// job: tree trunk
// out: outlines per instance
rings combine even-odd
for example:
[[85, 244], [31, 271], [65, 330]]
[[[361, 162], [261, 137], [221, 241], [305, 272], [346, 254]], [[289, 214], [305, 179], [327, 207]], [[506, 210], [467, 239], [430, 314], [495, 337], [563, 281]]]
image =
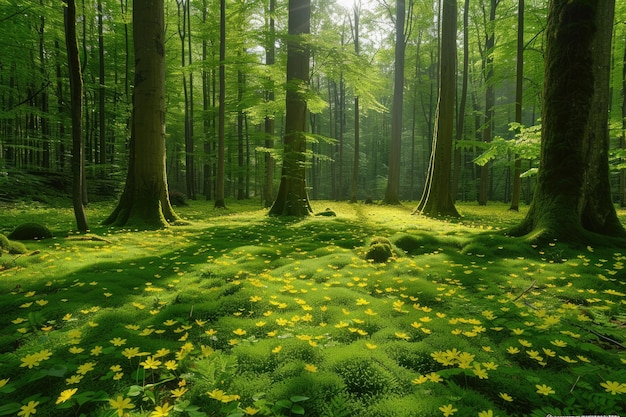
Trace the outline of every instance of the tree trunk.
[[309, 78], [309, 61], [310, 53], [307, 45], [303, 43], [301, 35], [310, 33], [311, 0], [289, 0], [288, 32], [290, 37], [287, 43], [287, 67], [286, 116], [283, 163], [280, 184], [276, 200], [270, 210], [269, 215], [298, 216], [305, 216], [312, 212], [306, 189], [305, 174], [305, 163], [306, 141], [305, 135], [307, 104], [302, 92], [308, 90]]
[[404, 29], [405, 17], [406, 13], [405, 8], [405, 0], [396, 0], [395, 47], [395, 61], [394, 90], [392, 108], [391, 141], [389, 160], [387, 184], [383, 204], [395, 205], [400, 204], [400, 199], [399, 195], [400, 189], [401, 142], [402, 132], [402, 117], [404, 78], [405, 44]]
[[[456, 142], [463, 140], [467, 98], [469, 71], [469, 12], [470, 0], [465, 0], [464, 4], [463, 25], [463, 56], [462, 85], [461, 94], [457, 119]], [[451, 196], [454, 203], [458, 195], [460, 174], [462, 169], [462, 153], [460, 148], [454, 148], [454, 163], [452, 183], [452, 189]]]
[[[495, 33], [494, 29], [496, 8], [498, 4], [499, 0], [490, 0], [490, 13], [489, 26], [486, 30], [486, 35], [484, 64], [485, 82], [486, 87], [485, 96], [485, 121], [483, 131], [483, 142], [491, 142], [495, 99], [495, 93], [493, 79], [494, 72], [493, 67], [493, 51], [495, 44]], [[480, 179], [479, 196], [478, 201], [479, 205], [486, 205], [490, 195], [490, 171], [491, 165], [489, 162], [481, 166], [480, 171]]]
[[215, 202], [215, 208], [225, 208], [225, 151], [225, 63], [226, 41], [226, 10], [225, 0], [220, 0], [220, 43], [219, 52], [220, 56], [219, 73], [219, 99], [218, 126], [218, 145], [217, 166], [216, 179]]
[[[274, 146], [275, 122], [275, 114], [265, 116], [265, 147], [267, 151], [265, 154], [265, 171], [263, 193], [263, 202], [265, 208], [270, 208], [274, 200], [274, 173], [275, 161], [270, 151]], [[266, 65], [272, 67], [275, 63], [275, 19], [274, 17], [276, 0], [269, 0], [269, 7], [268, 36], [266, 50]], [[275, 98], [273, 82], [271, 82], [267, 92], [267, 101], [271, 103]]]
[[[608, 187], [608, 159], [604, 137], [607, 126], [604, 113], [608, 114], [608, 100], [601, 97], [609, 92], [603, 86], [603, 74], [610, 67], [603, 62], [593, 62], [602, 54], [597, 48], [610, 48], [610, 33], [606, 39], [603, 30], [612, 30], [612, 25], [607, 23], [604, 9], [615, 0], [600, 0], [593, 2], [582, 0], [553, 0], [550, 5], [546, 33], [546, 41], [542, 138], [540, 164], [533, 201], [524, 221], [511, 231], [511, 235], [526, 235], [529, 239], [540, 243], [556, 239], [574, 244], [606, 243], [607, 238], [595, 238], [601, 235], [624, 236], [624, 231], [619, 222], [614, 221], [615, 215], [610, 199], [610, 191]], [[598, 121], [599, 117], [604, 117], [604, 122]]]
[[[360, 125], [359, 102], [359, 98], [358, 94], [355, 94], [354, 101], [354, 150], [352, 174], [350, 200], [351, 203], [357, 203], [358, 180], [359, 174], [360, 150]], [[360, 12], [359, 7], [355, 4], [353, 8], [354, 16], [354, 41], [355, 53], [358, 57], [360, 53], [359, 42], [359, 17]]]
[[82, 93], [83, 83], [78, 48], [76, 29], [76, 9], [75, 0], [68, 0], [64, 15], [65, 32], [68, 64], [70, 76], [71, 113], [72, 125], [72, 157], [71, 161], [72, 171], [72, 199], [77, 228], [80, 232], [85, 232], [89, 229], [82, 199], [83, 166], [84, 162], [82, 128]]
[[[623, 58], [622, 79], [622, 130], [620, 138], [620, 149], [626, 149], [626, 41], [625, 46]], [[626, 169], [620, 169], [619, 186], [619, 197], [620, 207], [626, 207]], [[620, 162], [624, 163], [623, 157]]]
[[179, 219], [170, 205], [165, 170], [165, 64], [164, 31], [164, 3], [159, 0], [135, 0], [133, 10], [133, 26], [135, 69], [135, 78], [133, 98], [133, 110], [131, 126], [130, 153], [129, 165], [125, 188], [117, 207], [104, 223], [118, 226], [131, 225], [148, 228], [163, 227]]
[[433, 140], [433, 150], [431, 156], [427, 182], [421, 200], [414, 212], [432, 217], [447, 216], [459, 216], [452, 199], [451, 192], [451, 168], [455, 105], [456, 51], [456, 37], [457, 7], [456, 0], [443, 0], [442, 31], [441, 37], [439, 97], [435, 121], [435, 130]]
[[[523, 77], [524, 27], [524, 0], [518, 0], [518, 21], [517, 44], [516, 83], [515, 121], [520, 125], [522, 122], [523, 85]], [[510, 209], [514, 211], [519, 211], [519, 205], [521, 190], [521, 160], [518, 155], [514, 155], [513, 187]]]
[[611, 50], [615, 4], [615, 0], [597, 0], [597, 32], [591, 44], [593, 66], [594, 93], [592, 98], [589, 122], [583, 144], [583, 154], [586, 158], [581, 216], [582, 225], [585, 229], [596, 233], [609, 235], [624, 234], [624, 230], [616, 214], [611, 194], [610, 174], [608, 155], [610, 143], [608, 120], [610, 101], [610, 84]]
[[[103, 19], [102, 0], [97, 0], [97, 10], [98, 16], [97, 20], [98, 24], [98, 48], [99, 64], [98, 62], [99, 74], [98, 103], [98, 125], [99, 129], [98, 146], [98, 152], [97, 163], [103, 166], [106, 162], [106, 128], [105, 95], [105, 72], [104, 51]], [[104, 179], [104, 168], [103, 167], [100, 173]]]

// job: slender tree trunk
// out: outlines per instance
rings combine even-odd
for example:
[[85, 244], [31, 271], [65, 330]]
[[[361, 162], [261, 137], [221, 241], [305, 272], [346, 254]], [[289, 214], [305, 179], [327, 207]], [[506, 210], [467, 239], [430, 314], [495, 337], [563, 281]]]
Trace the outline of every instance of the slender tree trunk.
[[310, 53], [308, 47], [302, 40], [300, 35], [310, 34], [311, 0], [289, 0], [288, 32], [290, 37], [287, 43], [287, 67], [286, 116], [283, 163], [280, 184], [276, 200], [270, 210], [269, 215], [298, 216], [305, 216], [312, 212], [306, 191], [305, 166], [306, 141], [305, 137], [307, 105], [302, 93], [309, 88], [309, 65]]
[[456, 0], [443, 0], [440, 63], [439, 97], [435, 122], [435, 130], [433, 140], [433, 150], [431, 155], [428, 179], [421, 199], [414, 213], [422, 214], [433, 217], [446, 216], [459, 216], [451, 197], [451, 170], [455, 104], [456, 54], [456, 39], [457, 5]]
[[[626, 149], [626, 41], [625, 46], [623, 58], [622, 79], [622, 130], [620, 140], [620, 149]], [[626, 207], [626, 169], [620, 169], [619, 191], [619, 195], [620, 207]], [[622, 158], [622, 163], [624, 162]]]
[[70, 84], [72, 127], [72, 176], [73, 180], [72, 193], [72, 198], [77, 228], [80, 232], [85, 232], [89, 229], [82, 199], [83, 162], [84, 163], [83, 151], [82, 128], [82, 88], [83, 86], [81, 68], [79, 57], [76, 29], [76, 9], [75, 0], [68, 0], [64, 15], [65, 31], [68, 65], [70, 76]]
[[218, 144], [217, 167], [215, 199], [215, 208], [225, 208], [225, 192], [224, 188], [225, 184], [225, 63], [226, 41], [226, 11], [225, 0], [220, 0], [220, 41], [219, 88], [219, 94], [218, 133]]
[[[50, 146], [49, 105], [49, 100], [47, 88], [43, 88], [40, 93], [41, 97], [41, 115], [39, 116], [40, 122], [40, 133], [42, 140], [42, 150], [40, 166], [47, 169], [50, 168]], [[46, 63], [45, 52], [44, 34], [45, 28], [45, 17], [40, 15], [39, 40], [39, 50], [40, 70], [42, 77], [42, 83], [47, 83]], [[40, 0], [40, 3], [43, 7], [43, 0]]]
[[[354, 149], [353, 164], [351, 186], [350, 203], [357, 203], [358, 180], [359, 176], [360, 150], [360, 119], [359, 98], [358, 94], [355, 94], [354, 101]], [[359, 19], [360, 10], [356, 3], [353, 8], [354, 18], [354, 41], [355, 53], [358, 57], [360, 53], [359, 36]]]
[[[273, 184], [274, 180], [275, 162], [271, 152], [269, 152], [274, 146], [275, 122], [275, 114], [265, 116], [265, 148], [268, 150], [265, 154], [265, 170], [263, 194], [263, 202], [265, 208], [270, 208], [274, 200], [274, 188]], [[275, 8], [276, 0], [269, 0], [268, 21], [268, 36], [266, 50], [266, 64], [271, 68], [275, 63]], [[270, 84], [266, 94], [268, 102], [273, 102], [275, 98], [273, 81], [270, 80]]]
[[388, 171], [387, 185], [384, 198], [382, 203], [394, 205], [400, 204], [400, 198], [399, 196], [400, 188], [401, 142], [402, 132], [402, 112], [403, 100], [404, 78], [405, 42], [404, 32], [405, 14], [405, 0], [396, 0], [395, 49], [395, 62], [394, 89], [392, 109], [391, 140]]
[[[485, 121], [483, 131], [483, 142], [491, 142], [495, 100], [495, 91], [493, 81], [494, 70], [493, 69], [493, 51], [495, 44], [495, 32], [494, 30], [496, 10], [499, 0], [490, 0], [489, 26], [486, 30], [486, 35], [484, 64], [485, 82], [486, 87], [485, 96]], [[480, 167], [480, 183], [478, 205], [486, 205], [490, 195], [490, 172], [491, 164], [487, 163]]]
[[[461, 94], [457, 118], [456, 141], [462, 141], [464, 134], [465, 117], [467, 98], [469, 71], [469, 12], [470, 0], [464, 0], [463, 28], [463, 56], [462, 85]], [[452, 191], [451, 196], [454, 203], [456, 201], [459, 189], [459, 183], [462, 167], [462, 150], [457, 146], [454, 150], [454, 168], [452, 182]]]
[[188, 134], [186, 142], [186, 171], [187, 197], [195, 201], [196, 197], [196, 179], [195, 158], [194, 129], [194, 92], [193, 81], [194, 79], [192, 67], [192, 47], [191, 10], [191, 0], [187, 0], [186, 4], [187, 10], [187, 30], [188, 34], [187, 39], [188, 45], [187, 45], [189, 72], [189, 86], [188, 95], [189, 99], [187, 124], [188, 126]]
[[[242, 109], [240, 108], [237, 115], [237, 165], [238, 169], [237, 176], [237, 199], [241, 200], [245, 199], [245, 169], [244, 164], [245, 160], [244, 149], [244, 114]], [[245, 80], [243, 73], [239, 68], [237, 72], [238, 86], [238, 101], [240, 104], [243, 99]]]
[[[98, 101], [98, 126], [99, 130], [98, 145], [98, 152], [97, 163], [103, 165], [106, 163], [106, 124], [105, 101], [105, 66], [104, 51], [103, 18], [102, 1], [98, 0], [97, 3], [98, 36], [99, 76]], [[104, 177], [104, 169], [100, 174]]]
[[[517, 45], [516, 80], [515, 121], [521, 125], [522, 121], [523, 87], [523, 63], [524, 41], [524, 0], [518, 0], [518, 22]], [[521, 160], [519, 155], [514, 155], [513, 187], [510, 209], [514, 211], [519, 211], [519, 205], [521, 190]]]

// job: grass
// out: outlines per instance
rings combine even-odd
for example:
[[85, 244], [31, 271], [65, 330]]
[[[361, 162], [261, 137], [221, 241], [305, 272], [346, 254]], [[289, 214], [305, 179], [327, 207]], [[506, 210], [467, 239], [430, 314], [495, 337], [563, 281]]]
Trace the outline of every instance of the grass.
[[[157, 231], [127, 230], [96, 225], [113, 207], [102, 202], [87, 209], [93, 228], [89, 235], [74, 234], [72, 210], [29, 205], [3, 207], [0, 232], [7, 234], [19, 223], [44, 220], [56, 238], [27, 243], [28, 254], [0, 256], [0, 415], [76, 416], [190, 416], [285, 415], [334, 416], [524, 416], [626, 413], [625, 295], [624, 255], [618, 248], [570, 248], [556, 242], [540, 249], [503, 235], [503, 229], [520, 221], [524, 213], [510, 213], [505, 205], [459, 205], [462, 221], [439, 221], [409, 215], [413, 206], [390, 207], [314, 201], [316, 210], [331, 206], [338, 217], [313, 217], [302, 220], [270, 218], [256, 204], [229, 202], [229, 210], [215, 210], [207, 201], [176, 209], [190, 224]], [[367, 262], [363, 257], [376, 236], [391, 240], [394, 257], [386, 263]]]

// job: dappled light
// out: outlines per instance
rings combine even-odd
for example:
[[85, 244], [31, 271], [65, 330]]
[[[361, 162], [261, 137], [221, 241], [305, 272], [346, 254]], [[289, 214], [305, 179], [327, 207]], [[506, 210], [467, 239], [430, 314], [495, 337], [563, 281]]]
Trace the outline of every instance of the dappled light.
[[[255, 413], [380, 416], [391, 415], [537, 415], [549, 413], [622, 413], [626, 387], [623, 330], [626, 283], [621, 276], [626, 256], [618, 251], [592, 247], [573, 249], [557, 241], [540, 248], [504, 235], [504, 230], [525, 214], [508, 211], [505, 205], [484, 208], [459, 204], [463, 219], [445, 221], [410, 215], [410, 206], [366, 206], [324, 201], [338, 216], [285, 220], [266, 216], [267, 211], [229, 201], [228, 212], [212, 209], [210, 203], [194, 202], [178, 210], [190, 224], [152, 232], [96, 227], [89, 234], [103, 240], [85, 239], [71, 231], [71, 211], [50, 209], [47, 224], [56, 237], [27, 243], [27, 254], [2, 256], [0, 295], [5, 326], [1, 341], [3, 370], [0, 376], [1, 413], [12, 414], [32, 409], [42, 414], [83, 412], [89, 415], [141, 415], [141, 409], [160, 415], [251, 415]], [[390, 246], [391, 258], [381, 263], [365, 259], [371, 243]], [[16, 208], [8, 211], [13, 223], [28, 219], [33, 211]], [[104, 216], [111, 206], [90, 207], [90, 217]]]

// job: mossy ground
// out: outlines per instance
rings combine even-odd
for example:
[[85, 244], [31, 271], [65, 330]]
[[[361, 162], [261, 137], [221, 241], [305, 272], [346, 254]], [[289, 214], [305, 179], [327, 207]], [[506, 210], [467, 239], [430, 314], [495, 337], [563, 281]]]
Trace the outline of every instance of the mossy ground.
[[[37, 416], [80, 415], [116, 415], [125, 399], [129, 415], [235, 415], [273, 408], [285, 415], [304, 413], [313, 416], [432, 416], [614, 414], [626, 412], [626, 336], [626, 279], [624, 275], [624, 250], [612, 248], [572, 249], [554, 241], [542, 249], [503, 235], [503, 230], [520, 221], [524, 214], [509, 212], [505, 205], [458, 205], [463, 219], [443, 221], [410, 215], [413, 204], [396, 207], [313, 201], [316, 211], [331, 206], [338, 216], [297, 219], [272, 218], [256, 204], [228, 202], [228, 210], [214, 209], [211, 202], [192, 201], [176, 210], [189, 224], [153, 232], [96, 226], [114, 207], [102, 203], [87, 209], [92, 228], [89, 235], [74, 234], [71, 208], [57, 209], [27, 205], [5, 207], [0, 218], [0, 234], [20, 223], [44, 219], [56, 238], [26, 244], [32, 255], [3, 256], [0, 261], [0, 370], [0, 415], [12, 415], [36, 401]], [[405, 254], [382, 264], [363, 259], [373, 236], [386, 237]]]

